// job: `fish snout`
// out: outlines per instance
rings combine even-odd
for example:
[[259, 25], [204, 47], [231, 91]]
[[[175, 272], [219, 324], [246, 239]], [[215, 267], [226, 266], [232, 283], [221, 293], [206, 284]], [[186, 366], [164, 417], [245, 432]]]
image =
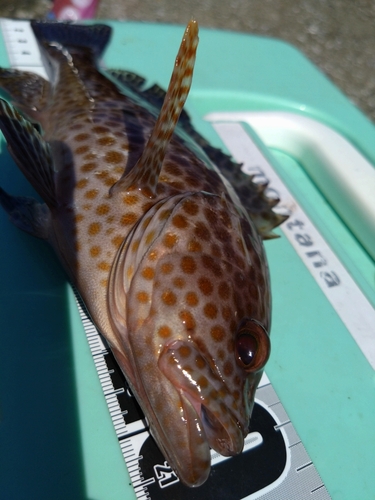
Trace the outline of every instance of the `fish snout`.
[[227, 456], [237, 455], [242, 451], [245, 437], [248, 431], [246, 425], [242, 425], [236, 415], [237, 403], [232, 397], [228, 389], [222, 381], [214, 372], [205, 358], [191, 341], [176, 340], [165, 346], [159, 358], [159, 368], [174, 386], [184, 400], [189, 402], [190, 406], [194, 409], [208, 446], [222, 455]]

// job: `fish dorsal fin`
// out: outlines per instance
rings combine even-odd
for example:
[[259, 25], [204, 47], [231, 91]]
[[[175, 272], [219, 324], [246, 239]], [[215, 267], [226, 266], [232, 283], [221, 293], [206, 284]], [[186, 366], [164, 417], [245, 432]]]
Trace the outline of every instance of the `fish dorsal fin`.
[[112, 31], [111, 27], [102, 24], [86, 25], [57, 22], [40, 21], [32, 20], [31, 25], [32, 29], [36, 37], [39, 42], [47, 42], [47, 45], [52, 42], [56, 42], [60, 44], [68, 50], [73, 47], [81, 47], [89, 48], [94, 55], [95, 59], [99, 59], [109, 42]]
[[142, 155], [129, 173], [124, 174], [117, 183], [112, 186], [111, 192], [138, 189], [145, 192], [150, 197], [154, 197], [159, 176], [167, 149], [169, 143], [177, 123], [191, 86], [195, 57], [198, 41], [198, 26], [196, 20], [191, 20], [187, 26], [178, 53], [168, 89], [159, 115]]

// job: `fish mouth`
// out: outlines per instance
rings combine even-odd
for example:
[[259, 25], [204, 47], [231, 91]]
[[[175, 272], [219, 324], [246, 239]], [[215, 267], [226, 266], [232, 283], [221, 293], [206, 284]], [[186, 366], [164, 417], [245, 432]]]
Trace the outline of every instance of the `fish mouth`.
[[[206, 360], [192, 342], [177, 340], [166, 346], [160, 356], [158, 366], [173, 385], [180, 397], [185, 421], [189, 420], [188, 431], [191, 435], [190, 442], [190, 453], [194, 456], [196, 445], [194, 441], [194, 433], [189, 425], [193, 423], [200, 429], [206, 452], [211, 448], [222, 455], [231, 456], [239, 454], [243, 448], [246, 433], [232, 410], [233, 400], [227, 388], [222, 381], [213, 371]], [[208, 475], [210, 468], [203, 473]]]
[[199, 421], [204, 432], [207, 444], [212, 449], [224, 456], [233, 456], [241, 453], [244, 445], [244, 434], [239, 424], [232, 413], [225, 407], [223, 403], [219, 404], [220, 408], [219, 413], [217, 406], [211, 402], [205, 403], [196, 400], [191, 394], [183, 389], [179, 388], [181, 392], [181, 396], [190, 402], [196, 412], [198, 421]]

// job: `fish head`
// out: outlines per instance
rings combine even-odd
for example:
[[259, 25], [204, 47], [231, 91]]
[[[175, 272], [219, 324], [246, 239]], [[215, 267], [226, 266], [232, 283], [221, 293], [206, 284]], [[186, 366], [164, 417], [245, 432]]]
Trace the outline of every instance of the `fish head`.
[[154, 205], [139, 222], [119, 250], [109, 281], [108, 305], [118, 341], [114, 351], [149, 422], [151, 432], [171, 466], [185, 484], [196, 487], [205, 481], [210, 471], [210, 448], [227, 457], [242, 452], [254, 399], [254, 394], [269, 354], [270, 297], [268, 271], [261, 241], [252, 225], [225, 197], [199, 192], [173, 196]]

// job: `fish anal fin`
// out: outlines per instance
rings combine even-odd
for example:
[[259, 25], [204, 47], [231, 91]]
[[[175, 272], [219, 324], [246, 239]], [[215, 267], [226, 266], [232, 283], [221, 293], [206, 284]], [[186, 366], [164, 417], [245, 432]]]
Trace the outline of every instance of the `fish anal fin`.
[[40, 195], [50, 208], [57, 205], [55, 190], [55, 177], [50, 147], [43, 139], [32, 123], [27, 120], [11, 105], [4, 100], [0, 98], [0, 128], [7, 142], [8, 148], [13, 158], [24, 175], [34, 188]]
[[44, 204], [39, 203], [35, 199], [28, 197], [17, 197], [9, 195], [0, 187], [0, 204], [8, 214], [12, 223], [20, 229], [34, 236], [43, 239], [48, 239], [50, 213], [48, 207]]
[[137, 189], [155, 194], [160, 172], [170, 140], [174, 131], [191, 86], [196, 51], [198, 43], [198, 26], [196, 20], [191, 20], [188, 24], [181, 43], [168, 89], [159, 115], [142, 155], [129, 173], [125, 173], [111, 189], [112, 194], [118, 190], [123, 191]]

